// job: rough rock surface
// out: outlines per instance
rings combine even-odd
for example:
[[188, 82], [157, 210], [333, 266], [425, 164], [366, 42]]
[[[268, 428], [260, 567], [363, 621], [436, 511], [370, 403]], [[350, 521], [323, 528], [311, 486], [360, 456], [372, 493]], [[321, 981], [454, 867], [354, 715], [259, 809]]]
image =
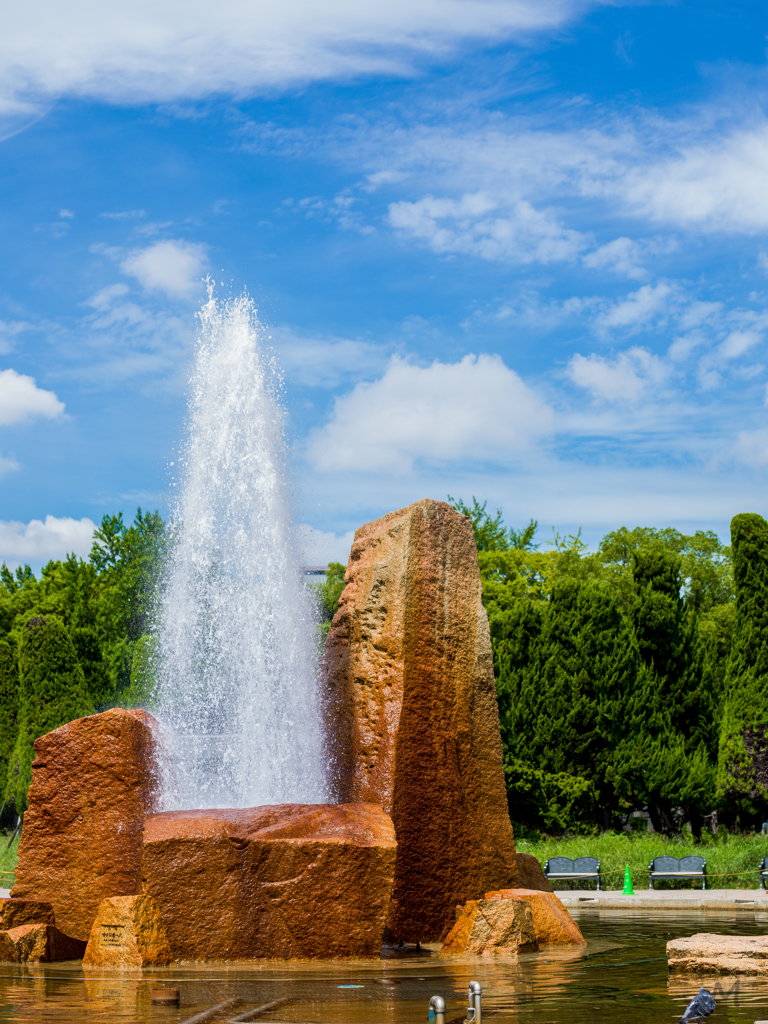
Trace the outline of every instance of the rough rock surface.
[[100, 903], [83, 959], [84, 965], [113, 966], [145, 966], [167, 964], [172, 960], [172, 955], [158, 907], [154, 899], [148, 895], [110, 897]]
[[395, 880], [388, 922], [389, 939], [423, 942], [444, 937], [451, 924], [453, 905], [482, 895], [488, 889], [517, 885], [514, 839], [507, 806], [489, 627], [481, 599], [481, 584], [472, 522], [443, 502], [425, 499], [361, 527], [355, 535], [339, 607], [328, 638], [323, 666], [328, 741], [335, 769], [338, 800], [379, 802], [394, 820], [398, 846]]
[[566, 908], [555, 894], [526, 888], [519, 888], [486, 893], [485, 900], [517, 900], [530, 904], [537, 941], [541, 944], [554, 945], [585, 945], [586, 941], [577, 925]]
[[344, 805], [277, 805], [238, 810], [231, 809], [164, 812], [146, 818], [142, 867], [144, 891], [155, 897], [175, 959], [318, 958], [379, 957], [395, 867], [396, 841], [391, 819], [371, 802]]
[[31, 923], [55, 925], [55, 917], [53, 909], [50, 903], [14, 898], [0, 899], [0, 930], [7, 930]]
[[34, 963], [81, 959], [85, 950], [86, 943], [65, 935], [52, 925], [29, 923], [7, 930], [0, 931], [0, 961], [9, 962], [23, 962]]
[[513, 956], [520, 952], [538, 951], [539, 947], [530, 904], [524, 900], [514, 899], [485, 899], [467, 901], [440, 951], [444, 954], [471, 954], [487, 956]]
[[87, 942], [99, 904], [105, 897], [139, 892], [143, 823], [154, 799], [153, 732], [154, 718], [143, 711], [111, 710], [73, 721], [39, 738], [35, 743], [36, 754], [24, 823], [12, 896], [47, 901], [54, 907], [57, 926], [68, 934]]
[[523, 888], [553, 893], [554, 889], [551, 882], [545, 877], [541, 864], [535, 856], [517, 852], [516, 857], [518, 876], [518, 885]]
[[768, 936], [740, 936], [699, 933], [692, 936], [671, 940], [667, 945], [669, 971], [682, 971], [705, 974], [729, 974], [768, 975]]

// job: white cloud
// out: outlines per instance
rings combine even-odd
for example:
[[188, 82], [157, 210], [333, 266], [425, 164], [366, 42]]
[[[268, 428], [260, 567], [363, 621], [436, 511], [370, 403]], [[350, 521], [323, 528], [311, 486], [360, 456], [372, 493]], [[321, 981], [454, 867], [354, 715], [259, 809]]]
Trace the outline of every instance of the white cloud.
[[423, 368], [394, 356], [384, 376], [375, 382], [358, 384], [350, 394], [337, 398], [331, 420], [311, 436], [308, 451], [309, 460], [319, 471], [395, 472], [410, 471], [417, 462], [457, 463], [463, 461], [512, 464], [529, 454], [533, 445], [553, 429], [553, 413], [546, 403], [495, 355], [468, 355], [455, 364], [436, 362]]
[[54, 392], [37, 388], [34, 378], [20, 374], [12, 369], [0, 370], [0, 426], [6, 426], [40, 417], [55, 419], [64, 414], [65, 405], [59, 400]]
[[388, 222], [400, 233], [425, 242], [437, 253], [462, 253], [483, 258], [524, 264], [534, 262], [547, 263], [574, 259], [587, 244], [584, 235], [561, 226], [550, 211], [539, 212], [527, 201], [519, 201], [509, 206], [483, 192], [462, 195], [458, 200], [427, 196], [415, 202], [400, 201], [389, 205]]
[[4, 475], [5, 473], [14, 471], [20, 469], [20, 465], [15, 459], [11, 458], [5, 457], [0, 454], [0, 476]]
[[598, 325], [605, 329], [631, 329], [640, 328], [665, 310], [673, 289], [664, 283], [656, 285], [646, 285], [606, 310], [598, 319]]
[[88, 299], [86, 304], [100, 311], [104, 311], [110, 308], [113, 304], [115, 300], [120, 298], [129, 293], [129, 287], [123, 283], [117, 283], [103, 288]]
[[494, 41], [554, 28], [593, 5], [586, 0], [369, 0], [365, 4], [352, 0], [283, 0], [279, 3], [224, 0], [214, 5], [200, 0], [113, 0], [76, 0], [66, 5], [50, 0], [32, 0], [6, 7], [0, 37], [0, 92], [9, 104], [37, 96], [75, 95], [117, 102], [154, 102], [200, 98], [215, 94], [243, 95], [296, 83], [381, 72], [410, 73], [418, 59], [444, 55], [465, 40]]
[[352, 376], [381, 371], [386, 364], [389, 354], [384, 346], [350, 339], [303, 336], [286, 327], [271, 328], [271, 335], [265, 339], [265, 344], [273, 346], [279, 364], [290, 382], [306, 387], [335, 388]]
[[642, 264], [643, 251], [639, 243], [627, 237], [620, 237], [585, 255], [582, 260], [583, 264], [590, 269], [606, 269], [616, 274], [629, 278], [641, 279], [648, 276], [648, 272]]
[[668, 375], [667, 369], [659, 358], [643, 348], [633, 347], [612, 361], [596, 355], [584, 356], [577, 354], [570, 360], [566, 372], [574, 383], [590, 392], [598, 400], [635, 403], [662, 384]]
[[[651, 239], [613, 238], [584, 256], [584, 266], [642, 279], [653, 258], [672, 252], [681, 239], [657, 236], [658, 224], [674, 231], [756, 233], [768, 227], [768, 119], [757, 120], [725, 97], [721, 106], [689, 110], [668, 119], [642, 109], [620, 114], [606, 107], [572, 108], [572, 116], [564, 115], [561, 107], [550, 122], [541, 113], [505, 117], [469, 103], [463, 116], [447, 105], [443, 116], [403, 118], [339, 124], [329, 141], [314, 140], [335, 158], [346, 160], [365, 173], [364, 191], [377, 186], [393, 188], [398, 195], [389, 208], [389, 221], [404, 237], [425, 242], [439, 252], [463, 252], [493, 260], [533, 261], [571, 258], [591, 247], [594, 226], [630, 217], [655, 234]], [[546, 241], [557, 246], [547, 252]]]
[[719, 355], [725, 360], [729, 360], [737, 358], [745, 353], [762, 340], [762, 335], [754, 330], [737, 330], [731, 332], [721, 344], [719, 347]]
[[332, 532], [325, 532], [306, 524], [301, 524], [298, 528], [298, 536], [304, 565], [326, 565], [332, 561], [347, 564], [355, 532], [351, 530], [346, 533], [339, 535]]
[[86, 558], [91, 548], [95, 524], [88, 517], [78, 520], [67, 517], [58, 518], [48, 514], [44, 521], [33, 519], [28, 524], [18, 521], [0, 521], [0, 560], [13, 565], [26, 562], [43, 563], [51, 559], [60, 559], [71, 553]]
[[701, 125], [658, 125], [667, 135], [677, 128], [682, 137], [674, 155], [665, 159], [644, 161], [645, 166], [637, 168], [628, 167], [616, 187], [630, 206], [655, 219], [681, 225], [696, 225], [710, 229], [755, 233], [768, 227], [768, 122], [715, 131], [705, 122]]
[[17, 337], [29, 329], [32, 325], [26, 321], [4, 321], [0, 320], [0, 354], [5, 354], [13, 350]]
[[172, 297], [179, 298], [187, 297], [199, 286], [206, 264], [206, 247], [202, 244], [176, 240], [163, 240], [155, 243], [147, 248], [133, 252], [120, 263], [121, 270], [128, 275], [136, 278], [147, 291], [160, 290]]

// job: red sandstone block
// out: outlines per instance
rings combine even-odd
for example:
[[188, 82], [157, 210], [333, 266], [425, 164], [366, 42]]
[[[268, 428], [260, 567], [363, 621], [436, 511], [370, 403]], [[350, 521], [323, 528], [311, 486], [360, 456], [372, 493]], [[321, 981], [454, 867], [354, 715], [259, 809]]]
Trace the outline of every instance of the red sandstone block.
[[321, 958], [379, 957], [394, 872], [396, 845], [391, 819], [374, 803], [342, 805], [278, 805], [238, 810], [231, 809], [166, 812], [147, 817], [142, 866], [144, 892], [155, 897], [175, 959]]
[[52, 904], [57, 926], [69, 935], [87, 942], [100, 902], [106, 897], [139, 892], [143, 826], [146, 813], [153, 808], [155, 790], [153, 718], [144, 711], [111, 710], [74, 721], [39, 738], [35, 743], [36, 758], [24, 822], [13, 896], [42, 901]]

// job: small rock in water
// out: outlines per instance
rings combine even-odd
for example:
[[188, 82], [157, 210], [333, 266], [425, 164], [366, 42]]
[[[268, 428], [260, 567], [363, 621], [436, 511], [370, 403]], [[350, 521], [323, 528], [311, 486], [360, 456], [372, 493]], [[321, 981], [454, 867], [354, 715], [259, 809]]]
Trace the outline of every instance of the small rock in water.
[[112, 897], [104, 900], [99, 906], [84, 956], [83, 964], [97, 966], [145, 966], [169, 963], [173, 958], [159, 910], [153, 898], [145, 893], [139, 895]]

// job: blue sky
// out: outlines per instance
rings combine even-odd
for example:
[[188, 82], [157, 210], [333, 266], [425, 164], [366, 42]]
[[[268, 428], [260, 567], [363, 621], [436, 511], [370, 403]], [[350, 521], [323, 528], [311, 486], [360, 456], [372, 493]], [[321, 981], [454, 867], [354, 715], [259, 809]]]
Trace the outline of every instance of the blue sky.
[[411, 0], [238, 2], [52, 2], [33, 0], [4, 15], [0, 63], [0, 559], [37, 565], [70, 549], [87, 554], [93, 524], [109, 511], [167, 507], [172, 462], [181, 436], [195, 319], [209, 272], [221, 296], [249, 291], [284, 372], [296, 503], [311, 561], [346, 557], [351, 530], [369, 519], [425, 496], [479, 496], [517, 525], [537, 517], [545, 535], [582, 528], [590, 543], [620, 525], [670, 525], [727, 532], [732, 514], [765, 509], [768, 460], [768, 75], [766, 65], [768, 7], [755, 3], [577, 3], [570, 0]]

